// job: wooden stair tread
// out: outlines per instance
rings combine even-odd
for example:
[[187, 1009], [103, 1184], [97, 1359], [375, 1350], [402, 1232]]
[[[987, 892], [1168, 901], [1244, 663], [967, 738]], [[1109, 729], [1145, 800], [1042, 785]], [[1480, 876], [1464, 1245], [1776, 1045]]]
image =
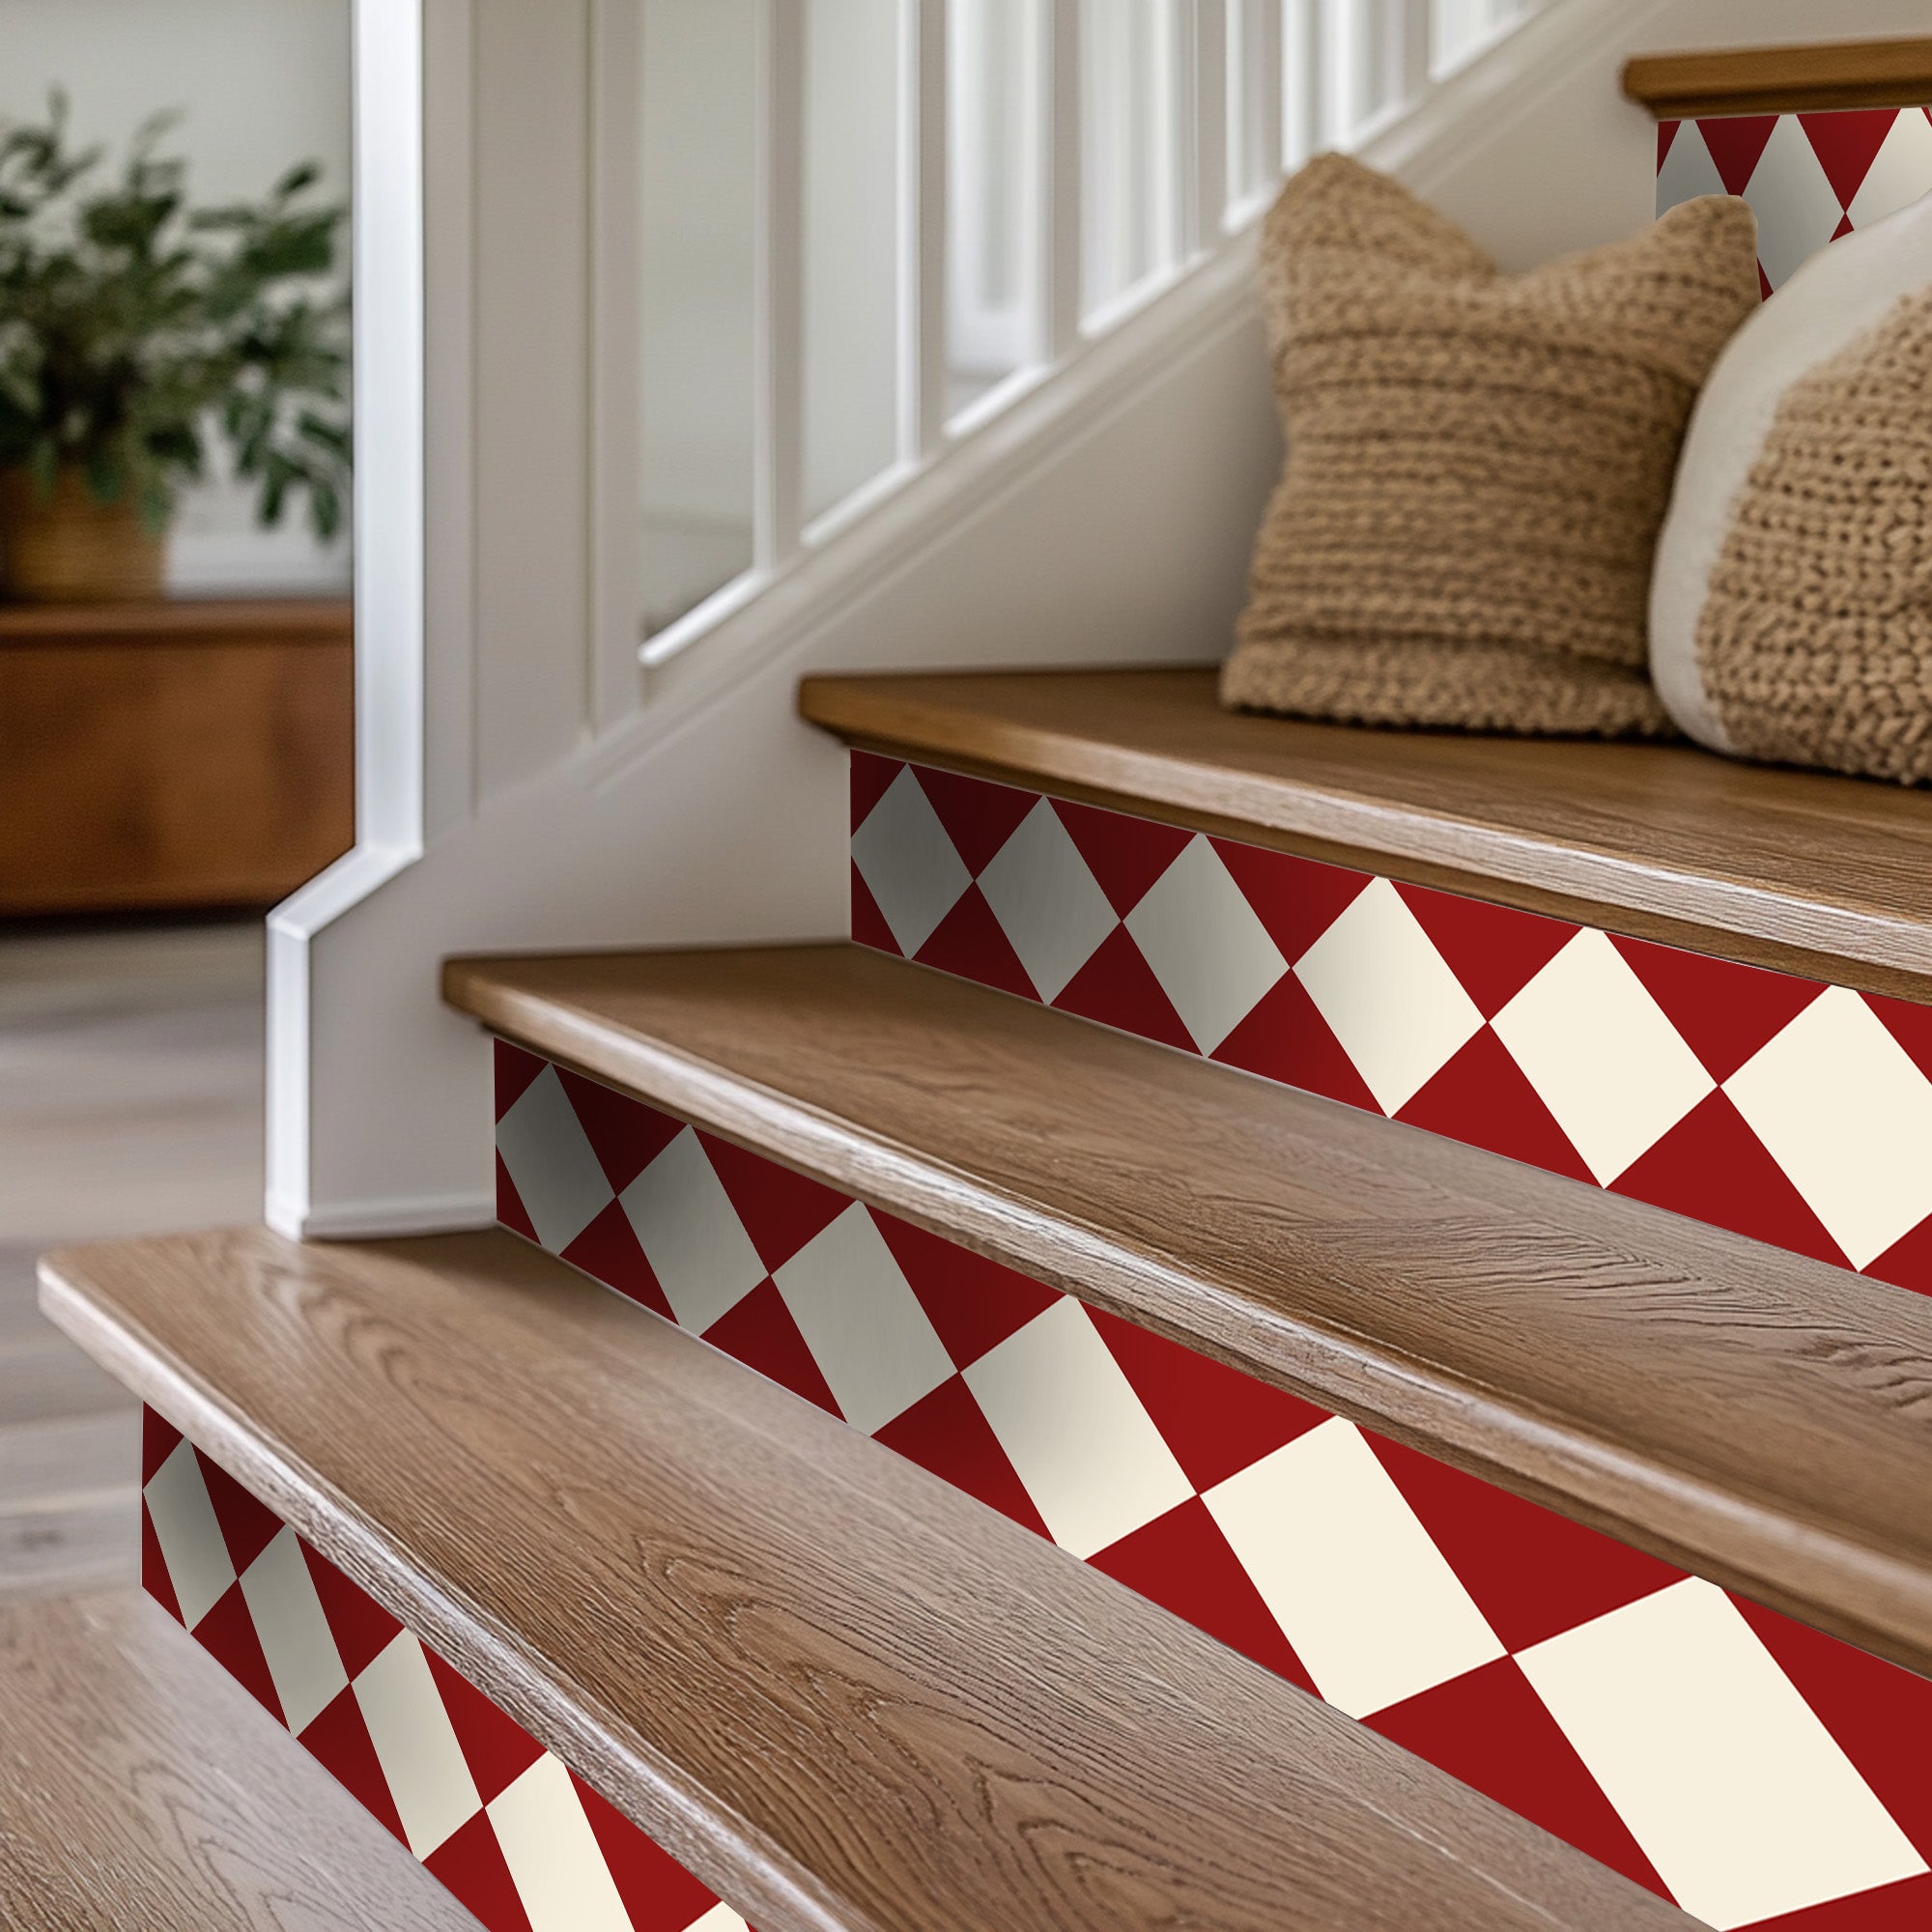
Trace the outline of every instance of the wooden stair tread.
[[1693, 748], [1385, 731], [1227, 713], [1216, 703], [1211, 668], [808, 678], [800, 691], [803, 716], [856, 744], [966, 769], [1484, 897], [1883, 992], [1932, 1000], [1932, 798], [1901, 787], [1729, 760]]
[[1682, 1926], [1682, 1915], [825, 1415], [504, 1233], [307, 1248], [251, 1229], [74, 1248], [44, 1264], [43, 1299], [52, 1318], [764, 1931], [971, 1932], [1161, 1925], [1456, 1932], [1514, 1927]]
[[1932, 1670], [1932, 1524], [1918, 1500], [1932, 1492], [1932, 1300], [849, 945], [777, 949], [449, 962], [444, 997], [499, 1032], [894, 1212], [1921, 1671]]
[[100, 1932], [129, 1926], [148, 1932], [268, 1932], [299, 1924], [340, 1932], [475, 1932], [475, 1921], [382, 1827], [157, 1606], [130, 1591], [0, 1605], [0, 1924], [42, 1932]]

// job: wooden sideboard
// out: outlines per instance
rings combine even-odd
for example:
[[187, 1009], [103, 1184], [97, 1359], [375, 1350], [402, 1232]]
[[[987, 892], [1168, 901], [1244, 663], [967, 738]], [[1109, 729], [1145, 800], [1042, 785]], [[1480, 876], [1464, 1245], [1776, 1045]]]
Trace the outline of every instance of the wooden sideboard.
[[0, 916], [118, 910], [270, 905], [348, 848], [354, 838], [353, 652], [351, 605], [346, 601], [225, 600], [85, 607], [0, 607]]

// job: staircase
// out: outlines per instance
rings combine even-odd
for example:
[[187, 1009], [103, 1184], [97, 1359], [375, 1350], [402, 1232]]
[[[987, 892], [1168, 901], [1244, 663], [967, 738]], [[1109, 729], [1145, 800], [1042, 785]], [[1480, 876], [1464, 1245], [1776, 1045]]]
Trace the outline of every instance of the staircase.
[[1932, 1922], [1932, 928], [1922, 796], [1661, 747], [1486, 742], [1230, 717], [1201, 668], [810, 678], [799, 708], [848, 753], [851, 936], [824, 944], [450, 957], [442, 999], [493, 1037], [497, 1229], [417, 1238], [299, 1243], [257, 1228], [70, 1248], [43, 1263], [43, 1306], [143, 1402], [143, 1606], [108, 1598], [0, 1619], [0, 1740], [33, 1815], [0, 1814], [0, 1921], [43, 1928], [482, 1923], [491, 1932], [1112, 1932], [1137, 1926], [1453, 1932], [1683, 1926], [1869, 1932]]

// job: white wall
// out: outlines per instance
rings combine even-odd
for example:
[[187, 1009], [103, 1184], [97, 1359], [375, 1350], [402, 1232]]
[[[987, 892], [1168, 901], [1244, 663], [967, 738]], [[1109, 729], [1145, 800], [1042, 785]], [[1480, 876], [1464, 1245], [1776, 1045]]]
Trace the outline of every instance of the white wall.
[[[1081, 363], [1079, 407], [1030, 397], [987, 433], [976, 481], [947, 496], [943, 519], [921, 528], [917, 484], [879, 516], [864, 568], [847, 572], [832, 554], [629, 694], [633, 709], [600, 722], [593, 696], [612, 643], [594, 615], [603, 556], [593, 508], [526, 479], [582, 477], [590, 367], [584, 319], [554, 293], [588, 247], [582, 128], [562, 135], [557, 115], [582, 83], [589, 0], [477, 0], [476, 276], [430, 290], [431, 329], [457, 328], [472, 300], [478, 348], [496, 336], [546, 356], [555, 406], [538, 412], [499, 381], [437, 385], [446, 355], [432, 354], [431, 448], [469, 448], [469, 468], [431, 465], [430, 765], [462, 770], [438, 795], [461, 801], [422, 857], [366, 897], [345, 877], [298, 896], [273, 922], [271, 996], [289, 1025], [273, 1058], [270, 1214], [279, 1227], [324, 1235], [457, 1225], [491, 1214], [488, 1056], [474, 1029], [439, 1007], [437, 966], [447, 953], [829, 936], [845, 922], [844, 761], [837, 747], [794, 718], [796, 679], [810, 669], [1212, 660], [1223, 652], [1243, 592], [1250, 537], [1279, 457], [1261, 333], [1244, 266], [1234, 256], [1126, 325]], [[1521, 35], [1514, 61], [1480, 66], [1429, 116], [1376, 150], [1511, 265], [1632, 233], [1652, 217], [1655, 137], [1650, 118], [1618, 93], [1620, 62], [1632, 51], [1814, 38], [1826, 30], [1811, 0], [1562, 0]], [[1832, 35], [1908, 32], [1921, 25], [1922, 0], [1844, 0], [1828, 24]], [[433, 205], [430, 232], [472, 222], [470, 209]], [[550, 274], [526, 272], [539, 241]]]
[[[190, 191], [198, 201], [259, 197], [292, 164], [311, 157], [324, 163], [326, 188], [343, 198], [350, 188], [349, 0], [0, 0], [0, 119], [43, 119], [49, 87], [61, 85], [71, 98], [73, 132], [80, 142], [106, 141], [115, 161], [135, 128], [159, 108], [184, 111], [168, 149], [188, 157]], [[252, 492], [219, 482], [185, 495], [170, 557], [170, 584], [180, 590], [343, 590], [349, 580], [348, 546], [317, 547], [298, 514], [272, 533], [254, 527]]]

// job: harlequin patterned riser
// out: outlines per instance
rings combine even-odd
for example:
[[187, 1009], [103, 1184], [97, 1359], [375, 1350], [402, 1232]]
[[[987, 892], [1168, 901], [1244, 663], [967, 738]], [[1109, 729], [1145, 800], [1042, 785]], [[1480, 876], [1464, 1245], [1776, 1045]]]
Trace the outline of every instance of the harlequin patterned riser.
[[860, 943], [1198, 1055], [1919, 1292], [1932, 1292], [1932, 1009], [1822, 984], [955, 774], [852, 753], [852, 936]]
[[812, 1181], [518, 1047], [497, 1043], [498, 1211], [504, 1225], [761, 1373], [1719, 1928], [1754, 1925], [1793, 1932], [1876, 1932], [1932, 1923], [1932, 1776], [1925, 1768], [1931, 1684]]
[[144, 1588], [492, 1932], [747, 1932], [746, 1923], [392, 1616], [151, 1409], [144, 1425], [142, 1558]]
[[1657, 212], [1701, 194], [1731, 193], [1747, 199], [1758, 218], [1761, 289], [1767, 297], [1811, 255], [1845, 233], [1861, 230], [1932, 190], [1932, 110], [1917, 106], [1660, 122]]

